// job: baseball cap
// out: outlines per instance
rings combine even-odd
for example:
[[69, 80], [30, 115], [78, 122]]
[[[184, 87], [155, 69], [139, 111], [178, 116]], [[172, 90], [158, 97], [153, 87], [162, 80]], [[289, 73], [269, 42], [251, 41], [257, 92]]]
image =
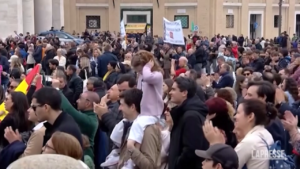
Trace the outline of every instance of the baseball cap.
[[224, 144], [215, 144], [211, 146], [210, 146], [208, 150], [205, 151], [201, 150], [195, 150], [196, 155], [200, 157], [205, 159], [209, 159], [219, 163], [225, 168], [236, 169], [238, 169], [239, 163], [238, 157], [237, 154], [233, 148], [228, 145]]
[[17, 55], [12, 55], [8, 61], [9, 62], [13, 62], [11, 61], [19, 58]]

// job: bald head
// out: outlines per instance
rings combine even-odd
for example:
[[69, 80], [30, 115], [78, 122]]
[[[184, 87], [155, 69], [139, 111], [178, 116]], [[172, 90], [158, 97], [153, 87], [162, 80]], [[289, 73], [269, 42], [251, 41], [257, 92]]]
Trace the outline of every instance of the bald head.
[[188, 52], [189, 56], [190, 55], [195, 51], [193, 49], [189, 49]]
[[100, 101], [99, 95], [95, 92], [90, 91], [87, 91], [83, 93], [87, 96], [85, 97], [92, 102], [99, 103]]

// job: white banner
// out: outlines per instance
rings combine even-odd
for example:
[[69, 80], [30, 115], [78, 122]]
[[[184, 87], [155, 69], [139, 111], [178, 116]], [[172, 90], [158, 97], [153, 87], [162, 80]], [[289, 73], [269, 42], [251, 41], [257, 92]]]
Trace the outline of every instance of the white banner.
[[125, 37], [126, 33], [124, 22], [123, 19], [120, 23], [120, 34], [122, 38]]
[[174, 21], [170, 21], [165, 18], [163, 18], [164, 32], [164, 42], [167, 43], [179, 45], [185, 45], [183, 32], [182, 29], [181, 21], [180, 20]]

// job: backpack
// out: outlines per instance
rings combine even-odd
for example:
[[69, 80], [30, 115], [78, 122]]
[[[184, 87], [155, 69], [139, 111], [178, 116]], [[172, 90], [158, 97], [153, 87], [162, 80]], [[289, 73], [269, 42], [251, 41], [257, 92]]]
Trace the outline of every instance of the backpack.
[[[295, 164], [293, 159], [289, 156], [288, 157], [285, 153], [282, 155], [285, 159], [278, 160], [270, 159], [269, 162], [269, 168], [272, 169], [282, 169], [280, 168], [289, 169], [295, 169]], [[269, 153], [271, 151], [277, 152], [281, 150], [281, 142], [279, 141], [277, 141], [273, 144], [269, 146], [268, 145], [266, 141], [262, 138], [261, 138], [266, 145], [268, 149]], [[244, 165], [242, 169], [247, 169], [246, 165]]]

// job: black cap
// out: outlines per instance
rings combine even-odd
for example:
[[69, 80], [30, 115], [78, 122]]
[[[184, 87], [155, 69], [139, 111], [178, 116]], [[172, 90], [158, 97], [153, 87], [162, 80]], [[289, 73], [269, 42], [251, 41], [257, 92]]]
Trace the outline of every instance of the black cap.
[[208, 150], [205, 151], [201, 150], [195, 150], [196, 155], [200, 157], [205, 159], [209, 159], [219, 163], [225, 168], [236, 169], [238, 169], [239, 163], [238, 157], [237, 154], [233, 148], [225, 144], [215, 144], [211, 146], [210, 146]]

